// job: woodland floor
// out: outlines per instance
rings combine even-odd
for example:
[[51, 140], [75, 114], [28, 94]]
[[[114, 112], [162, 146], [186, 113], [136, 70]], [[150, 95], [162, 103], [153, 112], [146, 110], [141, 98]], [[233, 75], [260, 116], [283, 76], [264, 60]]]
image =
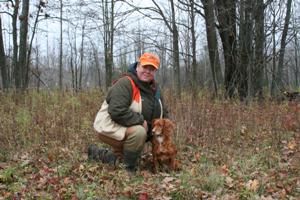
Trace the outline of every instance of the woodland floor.
[[39, 92], [31, 91], [22, 95], [0, 93], [0, 199], [100, 199], [137, 199], [141, 200], [154, 199], [164, 200], [173, 199], [226, 199], [230, 200], [239, 199], [259, 199], [266, 200], [281, 199], [300, 200], [300, 102], [276, 102], [270, 101], [246, 103], [232, 100], [212, 100], [204, 94], [195, 99], [184, 97], [180, 100], [175, 100], [168, 92], [165, 97], [165, 101], [169, 108], [169, 115], [176, 125], [174, 136], [174, 141], [178, 149], [178, 158], [181, 163], [181, 170], [176, 172], [153, 174], [149, 168], [151, 159], [146, 149], [140, 162], [138, 171], [136, 175], [130, 175], [120, 166], [116, 167], [100, 163], [88, 161], [86, 151], [87, 146], [91, 143], [101, 145], [96, 139], [92, 127], [93, 120], [105, 96], [100, 91], [88, 91], [79, 93]]

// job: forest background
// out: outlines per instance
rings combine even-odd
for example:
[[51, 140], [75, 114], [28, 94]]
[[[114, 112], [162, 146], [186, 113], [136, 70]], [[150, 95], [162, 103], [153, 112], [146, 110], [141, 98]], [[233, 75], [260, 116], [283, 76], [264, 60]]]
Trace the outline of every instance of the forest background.
[[1, 65], [1, 88], [13, 88], [24, 90], [28, 88], [67, 88], [77, 90], [99, 86], [104, 89], [108, 88], [113, 80], [121, 73], [145, 51], [151, 51], [157, 53], [161, 59], [161, 67], [158, 78], [163, 87], [167, 86], [175, 91], [179, 98], [182, 88], [189, 88], [194, 91], [201, 88], [209, 88], [215, 96], [219, 93], [227, 97], [239, 96], [241, 99], [255, 97], [263, 98], [265, 91], [273, 96], [281, 93], [286, 90], [297, 90], [299, 83], [299, 64], [298, 60], [299, 52], [298, 36], [299, 26], [299, 2], [290, 0], [286, 1], [278, 0], [237, 1], [233, 0], [221, 1], [206, 0], [200, 1], [155, 1], [150, 0], [142, 2], [134, 1], [30, 1], [1, 1], [0, 59]]

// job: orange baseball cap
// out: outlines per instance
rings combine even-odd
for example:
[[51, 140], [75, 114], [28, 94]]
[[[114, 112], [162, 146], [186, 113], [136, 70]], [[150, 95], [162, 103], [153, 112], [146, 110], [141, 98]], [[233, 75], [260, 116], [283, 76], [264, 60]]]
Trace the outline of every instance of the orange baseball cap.
[[150, 65], [156, 68], [157, 69], [159, 68], [160, 62], [159, 57], [157, 55], [150, 53], [145, 53], [141, 55], [139, 59], [139, 61], [141, 65], [141, 66]]

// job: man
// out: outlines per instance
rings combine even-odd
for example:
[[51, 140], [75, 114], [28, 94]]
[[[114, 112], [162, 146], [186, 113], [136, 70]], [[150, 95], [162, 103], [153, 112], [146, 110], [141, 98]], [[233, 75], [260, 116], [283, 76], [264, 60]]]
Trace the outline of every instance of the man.
[[99, 148], [93, 145], [88, 148], [88, 153], [89, 159], [99, 160], [105, 163], [115, 163], [118, 158], [124, 159], [125, 168], [129, 171], [135, 171], [137, 161], [143, 149], [145, 142], [149, 140], [152, 136], [151, 125], [153, 119], [157, 118], [166, 117], [161, 99], [160, 91], [154, 79], [156, 73], [159, 68], [160, 62], [159, 58], [155, 54], [149, 53], [144, 53], [139, 59], [139, 61], [129, 66], [129, 72], [116, 81], [108, 92], [107, 96], [98, 113], [94, 122], [94, 127], [100, 140], [112, 147], [112, 151], [107, 149]]

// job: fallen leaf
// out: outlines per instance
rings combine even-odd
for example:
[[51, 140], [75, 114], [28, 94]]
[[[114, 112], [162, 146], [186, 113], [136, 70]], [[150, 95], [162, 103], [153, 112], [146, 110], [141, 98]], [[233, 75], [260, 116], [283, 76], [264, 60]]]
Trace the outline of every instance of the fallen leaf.
[[288, 149], [293, 150], [294, 150], [297, 145], [296, 141], [294, 140], [290, 140], [292, 141], [289, 141], [287, 145]]
[[55, 157], [53, 153], [51, 152], [49, 152], [47, 156], [50, 162], [53, 162], [55, 159]]
[[171, 182], [177, 178], [171, 177], [167, 177], [165, 178], [164, 178], [162, 182], [164, 183], [168, 183]]
[[143, 176], [145, 178], [150, 178], [152, 174], [148, 171], [146, 170], [142, 170], [141, 172], [141, 176]]
[[98, 170], [98, 166], [95, 166], [88, 168], [88, 171], [94, 173], [92, 172], [96, 172]]
[[132, 198], [132, 194], [131, 190], [125, 190], [123, 193], [123, 195], [130, 198], [131, 196]]
[[232, 188], [234, 186], [233, 179], [231, 177], [227, 176], [225, 179], [226, 185], [230, 188]]
[[221, 168], [221, 173], [225, 175], [227, 175], [229, 171], [228, 166], [227, 165], [223, 165]]
[[142, 193], [140, 193], [139, 196], [138, 200], [148, 200], [149, 199], [148, 194], [149, 193], [144, 192]]
[[11, 193], [10, 192], [6, 192], [6, 190], [3, 194], [3, 196], [5, 199], [10, 197], [11, 195]]
[[75, 195], [73, 196], [72, 196], [71, 200], [79, 200], [79, 198]]
[[79, 171], [85, 170], [83, 169], [85, 168], [84, 165], [80, 164], [79, 169]]
[[66, 185], [68, 185], [72, 183], [72, 181], [69, 177], [65, 177], [67, 178], [64, 178], [63, 183]]
[[259, 198], [262, 200], [274, 200], [272, 196], [270, 195], [266, 197], [263, 196]]
[[243, 125], [241, 128], [241, 130], [240, 130], [242, 134], [245, 134], [247, 131], [247, 127]]
[[257, 191], [258, 187], [259, 189], [259, 185], [260, 185], [258, 180], [256, 179], [252, 180], [249, 180], [246, 184], [246, 188], [251, 191]]
[[194, 156], [196, 161], [199, 161], [201, 157], [201, 153], [200, 152], [196, 152]]
[[280, 197], [281, 199], [285, 199], [287, 194], [286, 190], [284, 189], [282, 189], [280, 193]]

